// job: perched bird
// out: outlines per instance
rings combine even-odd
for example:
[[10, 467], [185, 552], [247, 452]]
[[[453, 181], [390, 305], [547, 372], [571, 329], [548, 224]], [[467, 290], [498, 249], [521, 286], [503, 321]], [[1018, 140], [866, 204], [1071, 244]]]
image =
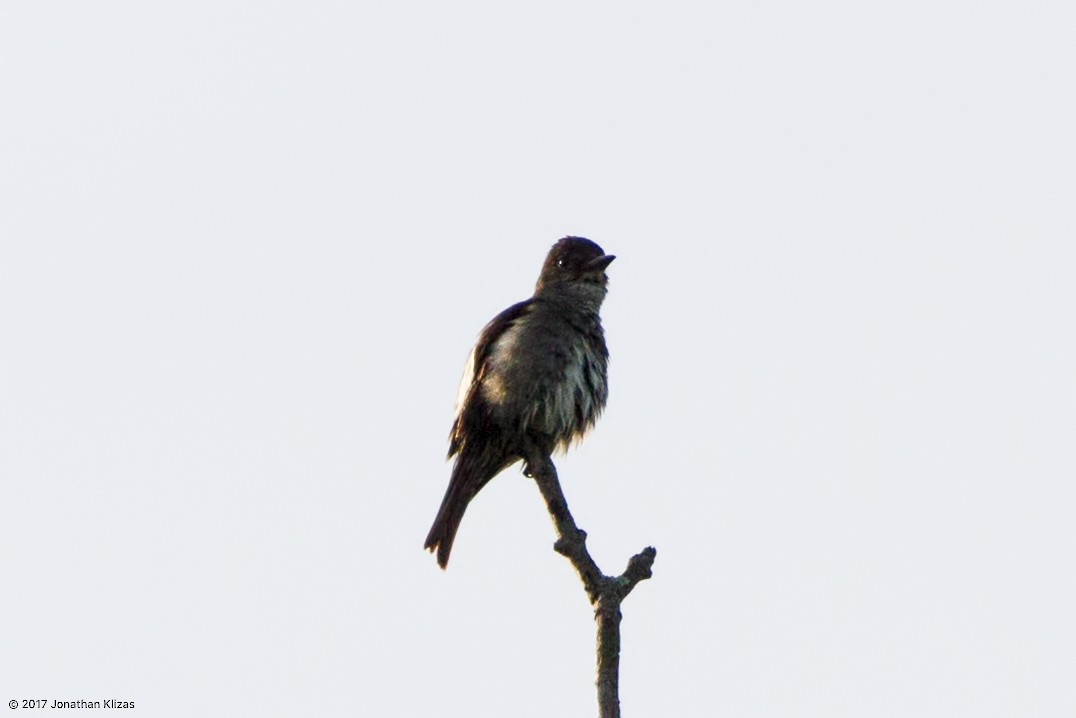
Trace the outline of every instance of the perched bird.
[[545, 457], [581, 438], [596, 421], [606, 404], [608, 352], [598, 312], [607, 292], [606, 268], [615, 258], [592, 241], [579, 237], [566, 237], [556, 242], [546, 257], [532, 297], [505, 309], [484, 327], [469, 358], [460, 387], [455, 417], [449, 436], [449, 458], [456, 456], [447, 490], [425, 542], [425, 548], [435, 552], [439, 566], [446, 568], [456, 533], [469, 502], [499, 471], [539, 450]]

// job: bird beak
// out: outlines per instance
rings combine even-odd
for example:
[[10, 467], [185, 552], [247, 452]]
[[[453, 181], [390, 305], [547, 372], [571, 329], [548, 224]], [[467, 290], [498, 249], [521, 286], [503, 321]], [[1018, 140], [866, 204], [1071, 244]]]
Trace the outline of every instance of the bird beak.
[[603, 255], [589, 261], [586, 266], [586, 271], [604, 271], [609, 264], [616, 258], [615, 255]]

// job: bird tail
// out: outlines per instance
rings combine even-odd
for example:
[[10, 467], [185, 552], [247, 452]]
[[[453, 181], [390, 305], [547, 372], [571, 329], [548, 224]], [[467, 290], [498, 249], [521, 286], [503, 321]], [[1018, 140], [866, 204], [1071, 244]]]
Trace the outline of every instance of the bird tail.
[[504, 462], [494, 460], [488, 446], [472, 448], [465, 443], [455, 462], [448, 488], [432, 526], [425, 541], [424, 548], [436, 552], [437, 561], [442, 569], [446, 568], [456, 534], [468, 505], [481, 488], [506, 466]]

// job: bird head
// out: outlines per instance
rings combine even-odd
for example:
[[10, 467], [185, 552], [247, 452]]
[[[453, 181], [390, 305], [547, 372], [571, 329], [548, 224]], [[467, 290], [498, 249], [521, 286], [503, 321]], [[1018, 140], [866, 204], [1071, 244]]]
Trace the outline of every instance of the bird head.
[[586, 238], [570, 236], [558, 240], [553, 246], [547, 256], [536, 286], [536, 296], [557, 287], [574, 287], [595, 285], [601, 289], [603, 294], [608, 281], [605, 269], [616, 257], [606, 254], [598, 244]]

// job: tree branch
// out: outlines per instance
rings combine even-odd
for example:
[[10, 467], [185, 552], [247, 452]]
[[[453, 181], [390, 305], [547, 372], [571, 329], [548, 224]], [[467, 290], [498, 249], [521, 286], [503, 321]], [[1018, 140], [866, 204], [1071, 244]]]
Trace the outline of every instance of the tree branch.
[[539, 451], [533, 451], [526, 461], [525, 474], [535, 479], [555, 525], [558, 538], [554, 545], [555, 550], [566, 557], [577, 571], [595, 612], [597, 627], [597, 688], [600, 718], [620, 718], [618, 690], [620, 640], [621, 603], [640, 581], [650, 578], [656, 554], [654, 547], [647, 547], [630, 559], [625, 570], [619, 577], [604, 576], [586, 547], [586, 533], [575, 524], [560, 485], [556, 469], [550, 457]]

